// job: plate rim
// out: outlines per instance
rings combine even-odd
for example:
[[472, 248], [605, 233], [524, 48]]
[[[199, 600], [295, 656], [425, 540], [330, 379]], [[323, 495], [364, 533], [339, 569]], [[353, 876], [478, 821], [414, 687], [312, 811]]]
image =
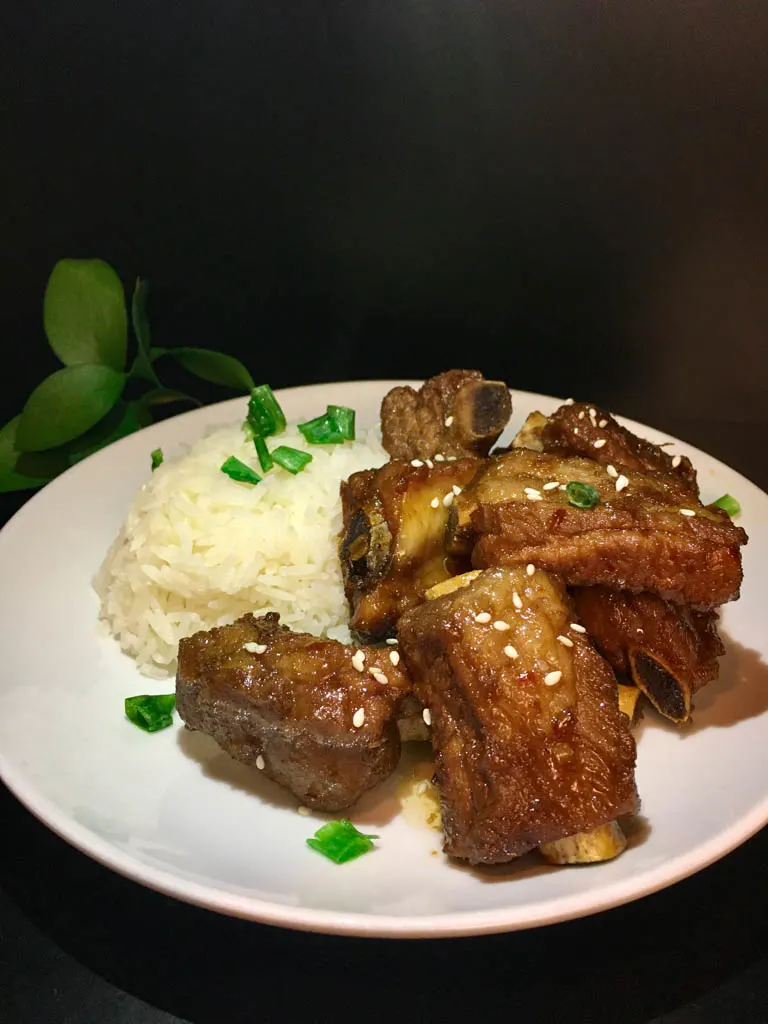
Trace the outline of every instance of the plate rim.
[[[317, 933], [374, 938], [447, 938], [523, 930], [596, 914], [650, 895], [702, 871], [754, 836], [768, 821], [768, 794], [739, 820], [691, 849], [650, 869], [637, 876], [619, 880], [597, 890], [588, 888], [567, 896], [498, 908], [430, 915], [396, 915], [334, 911], [275, 903], [253, 896], [241, 896], [140, 861], [76, 821], [25, 779], [0, 750], [0, 779], [34, 817], [77, 850], [125, 878], [186, 903], [254, 922]], [[15, 529], [26, 511], [63, 480], [82, 471], [84, 466], [115, 452], [135, 433], [84, 459], [36, 493], [1, 527], [0, 538]], [[368, 385], [383, 388], [408, 384], [420, 386], [419, 380], [366, 379], [324, 382], [279, 389], [275, 394], [288, 395], [326, 388]], [[192, 417], [199, 419], [235, 408], [245, 400], [242, 396], [190, 410], [144, 428], [161, 432], [168, 423]], [[669, 439], [684, 446], [693, 457], [702, 456], [733, 474], [762, 500], [768, 497], [752, 480], [697, 447], [670, 435]], [[565, 401], [554, 396], [511, 388], [512, 398], [525, 396], [526, 401]], [[633, 430], [667, 433], [619, 414], [619, 421]]]

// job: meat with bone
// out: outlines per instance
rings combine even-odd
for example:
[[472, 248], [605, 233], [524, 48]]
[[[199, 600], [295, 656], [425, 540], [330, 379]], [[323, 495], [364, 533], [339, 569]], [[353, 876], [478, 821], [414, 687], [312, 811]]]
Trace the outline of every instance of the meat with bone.
[[295, 632], [279, 624], [279, 616], [271, 613], [257, 619], [250, 614], [231, 624], [181, 640], [176, 688], [178, 712], [189, 728], [211, 735], [223, 750], [238, 761], [263, 769], [265, 775], [291, 790], [305, 806], [333, 812], [348, 807], [394, 771], [399, 759], [398, 711], [411, 688], [402, 665], [393, 664], [389, 650], [355, 649], [335, 641]]
[[354, 473], [342, 487], [343, 528], [340, 544], [340, 555], [346, 595], [352, 612], [351, 627], [364, 642], [374, 642], [394, 635], [397, 620], [404, 611], [423, 600], [424, 590], [461, 570], [467, 559], [447, 559], [445, 547], [449, 507], [456, 495], [471, 480], [482, 463], [474, 458], [431, 465], [394, 461], [379, 469]]
[[543, 451], [560, 456], [580, 456], [592, 459], [602, 464], [641, 472], [664, 473], [676, 476], [689, 492], [697, 496], [696, 473], [689, 459], [684, 456], [671, 456], [663, 448], [636, 435], [621, 425], [607, 412], [585, 403], [560, 406], [547, 420], [541, 430], [540, 437]]
[[506, 383], [487, 380], [477, 370], [450, 370], [428, 380], [418, 391], [408, 386], [395, 387], [385, 396], [381, 408], [381, 423], [384, 448], [392, 458], [405, 460], [431, 458], [438, 454], [448, 457], [484, 457], [501, 434], [511, 415], [511, 399]]
[[[635, 591], [651, 591], [669, 600], [707, 610], [738, 597], [742, 576], [740, 546], [747, 542], [747, 534], [717, 510], [706, 508], [686, 490], [686, 484], [667, 474], [638, 473], [628, 470], [614, 478], [593, 460], [560, 457], [517, 448], [489, 462], [457, 499], [450, 528], [449, 550], [454, 553], [471, 552], [474, 567], [531, 564], [561, 575], [569, 586], [603, 585]], [[592, 486], [601, 499], [594, 508], [581, 508], [571, 505], [564, 487], [574, 481]]]
[[691, 696], [702, 686], [718, 676], [718, 658], [726, 652], [717, 630], [717, 614], [711, 611], [698, 612], [648, 593], [636, 594], [598, 586], [574, 589], [571, 594], [577, 612], [592, 641], [613, 668], [630, 676], [661, 713], [676, 722], [686, 722], [691, 712]]
[[436, 758], [436, 784], [440, 793], [446, 853], [476, 863], [503, 863], [540, 844], [590, 830], [638, 807], [634, 778], [635, 747], [627, 717], [619, 712], [615, 677], [584, 635], [570, 628], [574, 615], [564, 587], [557, 579], [538, 571], [531, 575], [521, 568], [502, 568], [485, 571], [467, 585], [409, 611], [399, 623], [400, 648], [418, 696], [429, 711]]

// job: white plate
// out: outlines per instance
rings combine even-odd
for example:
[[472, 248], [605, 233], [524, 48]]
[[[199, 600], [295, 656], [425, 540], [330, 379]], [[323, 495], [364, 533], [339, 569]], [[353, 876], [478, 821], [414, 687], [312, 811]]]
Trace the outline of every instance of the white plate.
[[[768, 644], [765, 626], [764, 581], [768, 572], [768, 497], [747, 480], [705, 454], [677, 441], [673, 450], [690, 454], [698, 469], [704, 502], [728, 491], [742, 502], [740, 522], [752, 536], [745, 553], [745, 582], [741, 600], [723, 610], [723, 628], [728, 649], [719, 680], [698, 697], [694, 728], [678, 732], [653, 718], [640, 731], [637, 777], [646, 822], [629, 850], [614, 862], [587, 868], [547, 868], [531, 856], [504, 870], [476, 871], [449, 862], [440, 851], [440, 834], [408, 823], [397, 811], [395, 784], [387, 785], [351, 816], [380, 835], [377, 851], [340, 867], [311, 852], [303, 841], [319, 827], [323, 816], [299, 817], [294, 800], [273, 784], [227, 758], [210, 739], [177, 727], [149, 736], [126, 723], [122, 698], [140, 692], [170, 692], [172, 685], [147, 681], [97, 628], [97, 599], [89, 584], [137, 489], [148, 475], [150, 450], [162, 445], [167, 454], [212, 427], [243, 418], [243, 399], [191, 412], [142, 431], [79, 464], [36, 495], [0, 533], [0, 774], [21, 801], [59, 835], [112, 869], [170, 895], [229, 914], [301, 929], [374, 936], [448, 936], [520, 929], [584, 915], [646, 895], [699, 870], [743, 842], [768, 820]], [[312, 417], [329, 402], [356, 407], [361, 426], [376, 422], [380, 400], [392, 381], [319, 385], [280, 393], [288, 418]], [[556, 399], [517, 392], [510, 435], [533, 409], [553, 410]], [[654, 442], [670, 438], [626, 421]]]

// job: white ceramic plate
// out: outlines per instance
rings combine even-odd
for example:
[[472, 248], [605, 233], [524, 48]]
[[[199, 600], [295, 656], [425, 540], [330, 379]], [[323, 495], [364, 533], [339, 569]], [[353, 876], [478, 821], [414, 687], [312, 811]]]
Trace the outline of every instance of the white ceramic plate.
[[[585, 868], [548, 868], [531, 856], [504, 870], [476, 871], [449, 862], [440, 851], [440, 834], [406, 821], [398, 811], [395, 782], [384, 786], [351, 815], [355, 822], [380, 835], [376, 852], [339, 867], [310, 851], [304, 843], [324, 818], [298, 816], [295, 801], [272, 783], [227, 758], [210, 739], [177, 727], [146, 736], [123, 718], [123, 697], [140, 692], [169, 692], [173, 685], [146, 680], [97, 628], [97, 599], [89, 584], [149, 467], [149, 452], [160, 445], [167, 453], [198, 438], [206, 429], [242, 419], [246, 403], [237, 400], [189, 413], [142, 431], [79, 464], [36, 495], [0, 533], [0, 771], [6, 784], [33, 813], [69, 842], [116, 871], [170, 895], [228, 914], [301, 929], [374, 936], [448, 936], [520, 929], [584, 915], [646, 895], [695, 872], [727, 853], [768, 821], [768, 639], [765, 628], [764, 581], [768, 572], [768, 497], [747, 480], [705, 454], [676, 441], [673, 450], [690, 454], [698, 469], [704, 502], [730, 491], [743, 505], [740, 521], [752, 537], [744, 556], [746, 577], [741, 600], [723, 610], [723, 628], [728, 649], [719, 681], [699, 695], [693, 728], [679, 732], [652, 718], [640, 729], [637, 777], [645, 819], [629, 850], [614, 862]], [[361, 426], [376, 423], [380, 399], [393, 383], [381, 381], [290, 389], [279, 396], [289, 418], [312, 417], [329, 402], [356, 407]], [[553, 410], [556, 399], [516, 392], [511, 434], [533, 409]], [[657, 443], [670, 438], [627, 421], [635, 429]]]

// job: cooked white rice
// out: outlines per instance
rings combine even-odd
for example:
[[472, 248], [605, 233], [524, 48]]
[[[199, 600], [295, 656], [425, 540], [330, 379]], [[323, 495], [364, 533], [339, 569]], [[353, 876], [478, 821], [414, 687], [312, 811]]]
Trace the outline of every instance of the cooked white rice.
[[179, 640], [200, 630], [229, 623], [245, 613], [279, 612], [282, 622], [300, 631], [341, 635], [348, 616], [337, 553], [337, 538], [341, 527], [340, 482], [357, 470], [381, 466], [388, 459], [375, 430], [363, 433], [356, 442], [327, 446], [307, 445], [299, 431], [291, 427], [274, 442], [311, 452], [314, 460], [295, 477], [276, 465], [256, 486], [235, 482], [219, 470], [225, 459], [233, 454], [261, 474], [253, 447], [239, 425], [221, 429], [198, 441], [185, 455], [165, 461], [138, 492], [122, 529], [93, 582], [101, 601], [100, 618], [145, 675], [161, 678], [175, 672]]

